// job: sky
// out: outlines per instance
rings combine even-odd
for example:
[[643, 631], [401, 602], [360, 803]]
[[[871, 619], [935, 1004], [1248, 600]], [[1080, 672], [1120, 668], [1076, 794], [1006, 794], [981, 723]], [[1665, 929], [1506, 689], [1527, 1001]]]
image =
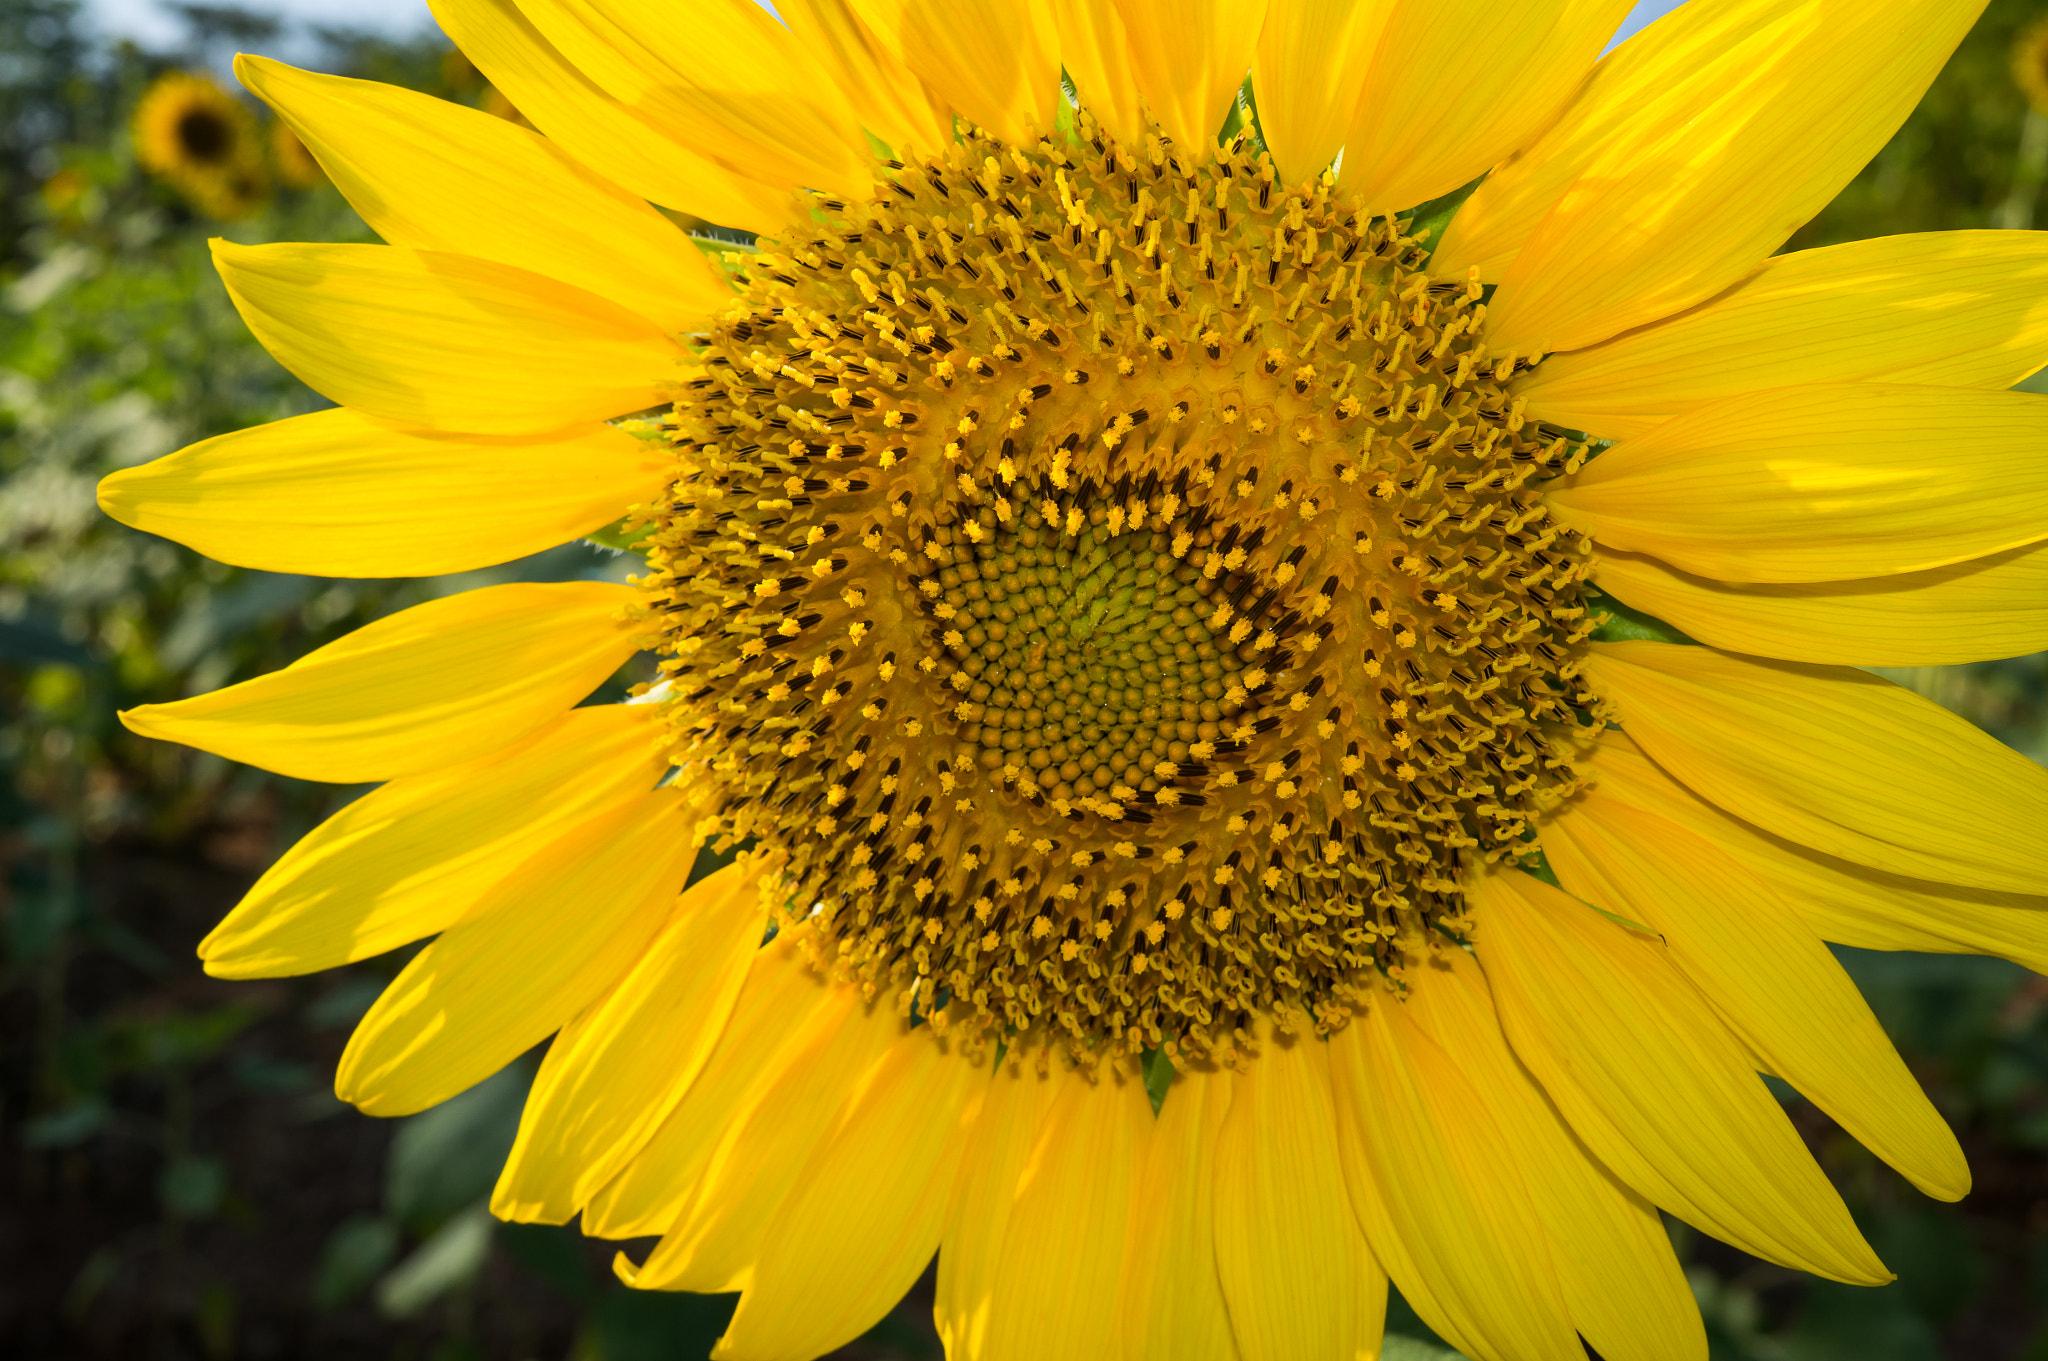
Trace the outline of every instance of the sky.
[[[241, 0], [245, 8], [281, 15], [287, 22], [287, 40], [292, 27], [319, 25], [370, 29], [394, 35], [405, 35], [433, 25], [425, 0]], [[106, 36], [130, 36], [150, 46], [169, 46], [182, 36], [182, 27], [173, 13], [153, 0], [85, 0], [85, 8]], [[1617, 34], [1617, 41], [1676, 6], [1681, 0], [1641, 0]], [[212, 0], [216, 3], [234, 3], [238, 0]]]

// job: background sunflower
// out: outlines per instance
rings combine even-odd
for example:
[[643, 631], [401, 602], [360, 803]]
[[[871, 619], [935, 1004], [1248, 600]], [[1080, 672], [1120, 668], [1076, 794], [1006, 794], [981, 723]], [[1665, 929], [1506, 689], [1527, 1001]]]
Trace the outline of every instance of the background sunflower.
[[[122, 151], [122, 129], [154, 78], [276, 35], [261, 19], [196, 9], [186, 50], [94, 49], [65, 0], [17, 0], [1, 15], [0, 139], [0, 275], [7, 315], [0, 344], [0, 907], [5, 924], [0, 1003], [0, 1134], [11, 1146], [0, 1181], [11, 1233], [0, 1236], [0, 1348], [19, 1355], [288, 1354], [702, 1356], [730, 1302], [624, 1293], [568, 1232], [491, 1223], [481, 1212], [532, 1071], [518, 1065], [453, 1101], [394, 1125], [348, 1115], [324, 1090], [349, 1025], [404, 962], [404, 954], [264, 990], [197, 979], [190, 946], [272, 858], [347, 796], [127, 737], [107, 715], [261, 674], [364, 622], [425, 599], [501, 580], [619, 579], [631, 561], [579, 544], [486, 573], [428, 582], [341, 582], [227, 569], [169, 544], [118, 531], [90, 512], [93, 481], [194, 439], [306, 410], [318, 402], [254, 348], [202, 260], [210, 226], [169, 213]], [[1901, 1283], [1876, 1293], [1808, 1281], [1677, 1231], [1719, 1355], [1768, 1361], [2048, 1358], [2048, 985], [1989, 959], [1841, 953], [1969, 1152], [1980, 1189], [1958, 1207], [1924, 1201], [1787, 1089], [1787, 1105]], [[1915, 116], [1876, 160], [1788, 249], [1898, 232], [1981, 226], [2016, 202], [2031, 214], [2026, 101], [2009, 75], [2017, 36], [2039, 5], [1994, 3]], [[181, 74], [159, 85], [251, 147], [254, 178], [181, 193], [205, 217], [238, 216], [237, 241], [371, 239], [326, 189], [263, 204], [260, 132], [236, 98], [226, 113]], [[2048, 657], [1892, 673], [2037, 758], [2048, 757]], [[509, 116], [510, 105], [440, 43], [337, 38], [312, 65], [422, 89]], [[927, 1287], [849, 1355], [932, 1357]], [[136, 113], [134, 157], [168, 177], [160, 120], [154, 151]], [[1427, 1341], [1396, 1302], [1393, 1332]]]

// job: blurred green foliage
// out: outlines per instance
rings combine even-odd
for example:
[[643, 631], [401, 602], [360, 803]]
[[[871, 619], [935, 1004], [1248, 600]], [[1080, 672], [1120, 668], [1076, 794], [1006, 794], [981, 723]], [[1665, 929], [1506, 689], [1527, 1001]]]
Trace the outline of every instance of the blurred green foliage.
[[[0, 10], [0, 1092], [0, 1352], [21, 1357], [571, 1356], [609, 1361], [704, 1357], [731, 1301], [628, 1292], [609, 1273], [610, 1250], [562, 1229], [493, 1223], [484, 1209], [534, 1067], [531, 1058], [438, 1108], [394, 1123], [360, 1118], [326, 1090], [343, 1038], [405, 954], [312, 979], [226, 985], [200, 976], [191, 947], [280, 849], [355, 792], [303, 785], [126, 734], [114, 711], [260, 675], [396, 607], [495, 580], [619, 574], [632, 560], [576, 544], [496, 571], [437, 581], [337, 581], [233, 569], [105, 520], [92, 499], [98, 478], [196, 439], [324, 406], [250, 340], [207, 261], [206, 240], [368, 240], [366, 228], [330, 188], [281, 192], [261, 214], [223, 228], [136, 171], [126, 120], [143, 88], [165, 69], [218, 67], [233, 44], [270, 41], [276, 22], [246, 11], [185, 5], [189, 40], [175, 52], [91, 44], [82, 36], [73, 0], [9, 0]], [[1720, 1361], [2048, 1361], [2048, 983], [1996, 960], [1841, 952], [1889, 1031], [1965, 1142], [1979, 1187], [1960, 1207], [1927, 1202], [1789, 1093], [1787, 1105], [1900, 1281], [1882, 1291], [1856, 1290], [1796, 1276], [1674, 1227]], [[2005, 74], [2011, 36], [2048, 4], [1997, 0], [1899, 136], [1792, 245], [1983, 225], [2012, 194], [2025, 105]], [[1890, 672], [2037, 759], [2048, 759], [2048, 655], [1968, 667]], [[406, 42], [336, 31], [320, 34], [319, 66], [489, 106], [476, 72], [435, 38]], [[848, 1356], [935, 1358], [927, 1283]], [[1446, 1355], [1397, 1297], [1387, 1361]]]

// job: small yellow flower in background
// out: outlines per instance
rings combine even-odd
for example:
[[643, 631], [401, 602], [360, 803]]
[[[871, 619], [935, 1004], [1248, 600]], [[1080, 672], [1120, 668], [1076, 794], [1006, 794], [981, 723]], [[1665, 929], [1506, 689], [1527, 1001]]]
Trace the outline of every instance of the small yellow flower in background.
[[269, 195], [256, 119], [246, 106], [204, 74], [169, 72], [154, 81], [138, 103], [132, 123], [138, 157], [144, 169], [173, 187], [201, 213], [223, 220], [235, 220], [256, 211]]
[[[649, 563], [637, 584], [501, 585], [415, 607], [246, 685], [123, 715], [132, 728], [304, 778], [382, 784], [299, 842], [201, 947], [218, 976], [297, 975], [433, 937], [357, 1029], [338, 1089], [374, 1114], [421, 1110], [555, 1035], [495, 1201], [498, 1214], [661, 1243], [620, 1273], [645, 1288], [743, 1292], [721, 1358], [815, 1357], [868, 1329], [938, 1253], [938, 1326], [952, 1357], [1349, 1358], [1377, 1351], [1389, 1278], [1442, 1336], [1480, 1361], [1704, 1358], [1704, 1334], [1657, 1209], [1766, 1259], [1847, 1282], [1889, 1280], [1756, 1070], [1779, 1075], [1931, 1196], [1968, 1190], [1962, 1153], [1823, 944], [1990, 953], [2048, 967], [2048, 773], [1864, 668], [2011, 656], [2048, 646], [2048, 405], [2004, 389], [2048, 361], [2048, 243], [2031, 233], [1939, 233], [1772, 254], [1886, 142], [1979, 12], [1979, 0], [1695, 0], [1594, 65], [1627, 0], [1379, 4], [784, 0], [781, 24], [747, 0], [437, 0], [441, 24], [540, 132], [433, 98], [246, 58], [238, 67], [389, 245], [217, 246], [223, 277], [257, 337], [339, 408], [211, 440], [102, 484], [109, 514], [243, 566], [334, 575], [437, 574], [504, 562], [627, 518]], [[662, 679], [626, 705], [574, 707], [637, 649], [658, 653]], [[655, 207], [761, 234], [719, 271]], [[678, 892], [704, 843], [750, 846], [738, 863]], [[1248, 69], [1260, 122], [1217, 144]], [[1671, 627], [1604, 628], [1610, 598]], [[1485, 174], [1445, 227], [1433, 205]]]
[[271, 153], [280, 181], [295, 190], [313, 188], [325, 183], [325, 176], [318, 163], [288, 124], [280, 119], [271, 123]]
[[2048, 116], [2048, 17], [2036, 21], [2023, 29], [2014, 44], [2012, 56], [2013, 79], [2035, 111]]

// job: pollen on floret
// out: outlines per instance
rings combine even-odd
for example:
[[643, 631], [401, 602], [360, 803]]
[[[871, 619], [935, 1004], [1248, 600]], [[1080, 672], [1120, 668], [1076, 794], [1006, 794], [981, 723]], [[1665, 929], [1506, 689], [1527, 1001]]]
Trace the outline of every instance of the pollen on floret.
[[678, 469], [649, 541], [648, 605], [666, 631], [665, 700], [677, 761], [713, 771], [722, 834], [776, 857], [792, 913], [814, 919], [821, 964], [870, 988], [917, 988], [918, 1014], [944, 1018], [953, 1040], [1229, 1052], [1264, 1014], [1334, 1027], [1430, 943], [1464, 938], [1463, 867], [1514, 852], [1537, 816], [1572, 791], [1572, 753], [1602, 712], [1579, 678], [1586, 545], [1548, 520], [1531, 482], [1575, 466], [1585, 447], [1529, 418], [1504, 387], [1528, 361], [1486, 351], [1481, 294], [1470, 279], [1437, 279], [1402, 225], [1340, 202], [1329, 179], [1285, 191], [1244, 141], [1196, 154], [1157, 139], [1142, 153], [1104, 137], [1083, 113], [1078, 138], [1008, 148], [976, 133], [930, 161], [889, 171], [863, 205], [813, 205], [785, 235], [736, 260], [743, 297], [717, 324], [668, 424]]

